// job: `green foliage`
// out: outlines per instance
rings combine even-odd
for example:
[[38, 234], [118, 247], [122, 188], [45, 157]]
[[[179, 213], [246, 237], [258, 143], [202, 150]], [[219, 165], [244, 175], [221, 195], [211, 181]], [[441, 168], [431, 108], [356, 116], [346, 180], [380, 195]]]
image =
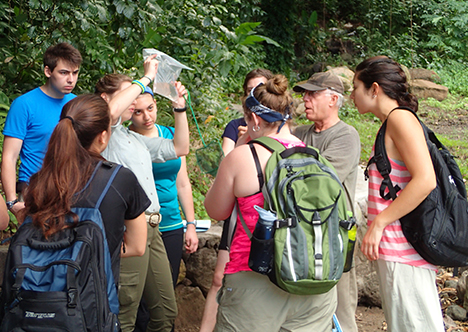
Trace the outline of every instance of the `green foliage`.
[[[98, 79], [107, 73], [120, 72], [135, 76], [142, 75], [142, 48], [156, 48], [174, 57], [195, 70], [182, 72], [181, 79], [191, 93], [194, 111], [203, 139], [206, 143], [219, 139], [226, 123], [240, 115], [230, 109], [231, 103], [240, 101], [234, 96], [240, 94], [243, 79], [246, 73], [255, 68], [262, 67], [285, 74], [292, 83], [309, 77], [312, 72], [325, 69], [326, 65], [346, 65], [352, 68], [366, 57], [385, 54], [410, 67], [422, 67], [435, 70], [453, 95], [468, 95], [468, 78], [464, 74], [468, 68], [465, 54], [468, 47], [468, 1], [448, 0], [361, 0], [285, 1], [261, 0], [251, 1], [231, 0], [215, 1], [175, 0], [171, 1], [153, 0], [132, 1], [128, 0], [31, 0], [25, 1], [12, 0], [0, 2], [0, 127], [4, 122], [5, 114], [14, 98], [44, 83], [42, 56], [47, 47], [62, 41], [70, 42], [81, 51], [84, 59], [75, 93], [92, 92]], [[345, 120], [357, 128], [363, 142], [362, 160], [367, 159], [374, 136], [379, 124], [371, 115], [360, 116], [350, 104], [340, 111]], [[195, 156], [192, 152], [188, 157], [198, 218], [205, 213], [202, 203], [212, 177], [202, 173], [196, 165]], [[159, 100], [159, 122], [168, 125], [174, 123], [168, 100]], [[193, 121], [191, 121], [192, 151], [203, 146]]]
[[449, 88], [449, 93], [459, 95], [468, 96], [468, 76], [463, 73], [468, 72], [468, 62], [462, 60], [458, 60], [446, 59], [444, 62], [433, 63], [428, 66], [428, 69], [432, 69], [437, 72], [441, 79], [440, 83]]

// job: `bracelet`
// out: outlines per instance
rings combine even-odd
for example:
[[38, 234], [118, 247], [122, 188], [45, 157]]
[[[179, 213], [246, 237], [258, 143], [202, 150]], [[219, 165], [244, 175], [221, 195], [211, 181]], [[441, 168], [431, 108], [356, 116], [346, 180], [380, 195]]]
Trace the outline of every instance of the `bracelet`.
[[141, 82], [138, 80], [134, 80], [133, 79], [132, 84], [136, 84], [137, 85], [141, 88], [142, 92], [141, 91], [142, 95], [145, 91], [145, 85]]
[[148, 76], [145, 75], [141, 78], [145, 78], [149, 79], [150, 82], [148, 83], [150, 84], [154, 81]]
[[195, 225], [193, 226], [197, 227], [197, 221], [195, 220], [191, 222], [186, 222], [187, 227], [189, 225]]
[[181, 108], [173, 108], [173, 111], [179, 113], [186, 112], [187, 108], [185, 107]]

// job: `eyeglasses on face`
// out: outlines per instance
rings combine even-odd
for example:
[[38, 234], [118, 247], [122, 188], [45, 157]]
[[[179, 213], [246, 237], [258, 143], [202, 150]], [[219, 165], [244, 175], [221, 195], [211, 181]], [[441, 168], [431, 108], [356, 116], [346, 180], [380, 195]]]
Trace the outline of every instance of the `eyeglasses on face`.
[[313, 91], [307, 90], [303, 90], [301, 94], [302, 94], [302, 97], [309, 96], [307, 97], [313, 98], [318, 96], [324, 92], [328, 90], [326, 89], [322, 90]]

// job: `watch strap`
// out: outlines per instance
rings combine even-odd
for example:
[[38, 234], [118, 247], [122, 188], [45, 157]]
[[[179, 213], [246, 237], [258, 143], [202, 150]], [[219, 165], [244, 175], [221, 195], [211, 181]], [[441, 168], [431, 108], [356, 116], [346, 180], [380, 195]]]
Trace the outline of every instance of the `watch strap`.
[[8, 210], [12, 210], [11, 209], [17, 202], [18, 204], [18, 199], [16, 199], [12, 201], [7, 201], [6, 204]]
[[179, 113], [186, 112], [187, 108], [188, 107], [184, 107], [182, 108], [173, 108], [173, 111]]

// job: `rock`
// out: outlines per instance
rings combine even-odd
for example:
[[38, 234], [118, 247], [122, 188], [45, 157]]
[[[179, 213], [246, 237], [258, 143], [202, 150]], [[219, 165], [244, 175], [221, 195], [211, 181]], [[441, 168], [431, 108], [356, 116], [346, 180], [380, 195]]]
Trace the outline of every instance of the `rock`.
[[433, 82], [440, 81], [440, 79], [439, 75], [432, 70], [429, 70], [421, 68], [413, 68], [409, 70], [411, 77], [411, 79], [419, 79], [431, 81]]
[[367, 184], [364, 180], [363, 168], [360, 168], [357, 180], [355, 199], [355, 215], [358, 227], [357, 236], [357, 244], [355, 248], [355, 253], [354, 257], [355, 261], [356, 276], [358, 289], [358, 301], [359, 305], [368, 306], [374, 306], [381, 307], [381, 301], [378, 278], [372, 263], [363, 255], [360, 249], [360, 245], [367, 229]]
[[211, 286], [212, 278], [216, 264], [218, 248], [222, 231], [222, 223], [212, 224], [212, 226], [207, 232], [197, 233], [199, 239], [198, 250], [192, 254], [182, 254], [186, 269], [186, 278], [190, 279], [193, 284], [199, 287], [205, 296]]
[[316, 63], [312, 66], [312, 71], [313, 73], [322, 72], [325, 66], [324, 63], [320, 62]]
[[465, 306], [464, 300], [466, 292], [466, 287], [467, 283], [465, 282], [467, 281], [466, 279], [468, 275], [468, 271], [464, 271], [459, 278], [456, 288], [457, 290], [457, 296], [463, 304], [463, 307], [468, 310], [468, 306], [467, 308], [468, 302]]
[[446, 281], [444, 285], [445, 288], [455, 288], [453, 289], [457, 288], [458, 281], [454, 279], [450, 279], [446, 280]]
[[199, 328], [201, 321], [203, 313], [203, 309], [205, 304], [205, 299], [202, 293], [198, 287], [194, 287], [188, 286], [181, 282], [175, 289], [176, 296], [178, 309], [178, 315], [175, 322], [175, 330], [178, 331], [183, 330], [187, 328]]
[[455, 327], [457, 326], [453, 319], [449, 316], [445, 315], [443, 318], [444, 322], [444, 325], [446, 329]]
[[465, 321], [467, 318], [467, 310], [458, 305], [451, 305], [446, 309], [445, 313], [454, 320], [459, 321]]
[[300, 102], [295, 109], [295, 112], [294, 113], [296, 117], [298, 117], [304, 114], [305, 114], [305, 107], [304, 102]]
[[338, 76], [341, 80], [343, 84], [345, 92], [346, 91], [352, 91], [353, 85], [352, 83], [354, 78], [354, 73], [352, 70], [345, 66], [333, 68], [329, 66], [328, 65], [328, 70]]
[[372, 265], [364, 256], [361, 252], [359, 247], [356, 247], [355, 252], [355, 263], [356, 275], [358, 291], [358, 301], [359, 305], [368, 306], [374, 306], [381, 307], [382, 305], [379, 288], [379, 284], [376, 272]]
[[446, 99], [448, 95], [448, 88], [444, 86], [436, 84], [430, 81], [420, 79], [410, 80], [410, 85], [411, 91], [416, 97], [424, 99], [429, 98], [433, 98], [439, 101]]
[[410, 71], [405, 65], [401, 64], [400, 65], [406, 76], [408, 83], [412, 78]]
[[176, 284], [178, 284], [184, 280], [186, 276], [186, 268], [184, 260], [181, 260], [177, 282]]
[[199, 287], [205, 296], [211, 286], [212, 280], [213, 275], [216, 264], [217, 258], [217, 251], [213, 248], [203, 247], [198, 249], [195, 253], [191, 254], [189, 258], [185, 262], [187, 271], [185, 276], [192, 281], [195, 285]]

